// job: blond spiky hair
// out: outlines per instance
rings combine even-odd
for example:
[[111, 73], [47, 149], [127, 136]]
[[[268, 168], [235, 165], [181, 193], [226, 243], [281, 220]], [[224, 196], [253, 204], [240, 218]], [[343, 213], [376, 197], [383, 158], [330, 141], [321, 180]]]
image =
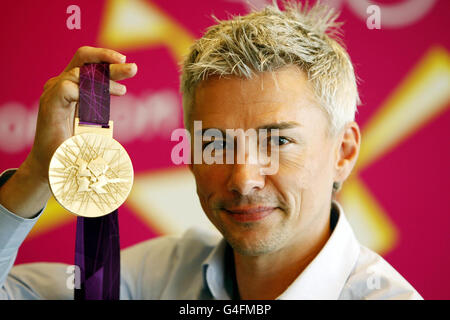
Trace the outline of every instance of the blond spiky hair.
[[359, 100], [355, 75], [351, 61], [346, 51], [339, 42], [340, 24], [336, 22], [337, 14], [330, 8], [318, 3], [310, 7], [294, 1], [283, 1], [284, 12], [278, 6], [276, 0], [272, 4], [259, 11], [255, 11], [243, 16], [235, 16], [228, 20], [221, 21], [213, 16], [217, 23], [207, 29], [205, 34], [192, 45], [189, 53], [181, 65], [180, 90], [183, 96], [184, 121], [186, 129], [190, 129], [190, 115], [193, 107], [195, 90], [199, 83], [214, 75], [222, 76], [233, 75], [250, 79], [255, 73], [275, 71], [283, 66], [296, 65], [306, 73], [319, 103], [328, 116], [330, 124], [330, 132], [335, 133], [347, 123], [354, 120]]

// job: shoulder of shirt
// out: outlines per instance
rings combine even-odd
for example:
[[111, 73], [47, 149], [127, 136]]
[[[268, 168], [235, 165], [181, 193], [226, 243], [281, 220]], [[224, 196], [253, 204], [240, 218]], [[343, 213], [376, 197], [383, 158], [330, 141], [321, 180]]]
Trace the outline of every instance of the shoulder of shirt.
[[166, 235], [144, 241], [123, 250], [123, 254], [127, 256], [133, 255], [137, 253], [141, 256], [151, 254], [155, 251], [163, 250], [166, 253], [168, 249], [173, 250], [178, 254], [182, 254], [188, 250], [190, 255], [195, 255], [195, 252], [206, 257], [215, 247], [221, 239], [217, 234], [209, 230], [201, 228], [193, 227], [184, 232], [182, 235]]
[[387, 300], [420, 300], [424, 299], [420, 295], [404, 277], [397, 271], [383, 258], [379, 254], [360, 244], [360, 253], [357, 261], [347, 281], [341, 294], [341, 299]]
[[[166, 235], [151, 239], [137, 244], [123, 250], [121, 254], [122, 275], [125, 279], [128, 286], [129, 294], [135, 298], [146, 297], [146, 299], [159, 299], [165, 286], [169, 280], [173, 279], [175, 275], [191, 274], [201, 270], [201, 266], [208, 256], [221, 240], [221, 237], [211, 231], [194, 227], [189, 229], [183, 234], [178, 236], [172, 235]], [[148, 288], [152, 288], [152, 292], [147, 292]], [[145, 282], [145, 288], [140, 285]]]

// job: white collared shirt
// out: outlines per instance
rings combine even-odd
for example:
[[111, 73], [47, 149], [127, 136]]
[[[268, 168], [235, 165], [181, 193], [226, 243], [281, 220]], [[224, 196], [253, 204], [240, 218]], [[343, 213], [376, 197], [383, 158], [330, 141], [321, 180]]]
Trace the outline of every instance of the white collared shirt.
[[[326, 243], [319, 253], [294, 281], [277, 299], [284, 300], [317, 300], [368, 299], [423, 299], [416, 290], [387, 262], [375, 252], [359, 244], [344, 214], [342, 207], [337, 201], [333, 201], [331, 214], [336, 214], [337, 222], [331, 235]], [[216, 275], [225, 273], [223, 257], [227, 244], [223, 239], [206, 260], [204, 264], [205, 276], [209, 287], [215, 298], [222, 299], [230, 299], [230, 292], [224, 289], [224, 277]]]
[[[230, 299], [236, 297], [236, 284], [230, 247], [224, 239], [203, 230], [191, 229], [181, 237], [166, 236], [146, 241], [121, 251], [121, 282], [120, 299]], [[338, 202], [333, 201], [331, 215], [336, 223], [329, 239], [318, 254], [296, 279], [277, 299], [295, 300], [312, 299], [422, 299], [415, 289], [387, 262], [378, 254], [359, 244]], [[52, 263], [36, 263], [13, 266], [17, 251], [31, 229], [42, 213], [43, 208], [34, 219], [21, 218], [0, 205], [0, 299], [73, 299], [73, 290], [68, 287], [68, 265]]]

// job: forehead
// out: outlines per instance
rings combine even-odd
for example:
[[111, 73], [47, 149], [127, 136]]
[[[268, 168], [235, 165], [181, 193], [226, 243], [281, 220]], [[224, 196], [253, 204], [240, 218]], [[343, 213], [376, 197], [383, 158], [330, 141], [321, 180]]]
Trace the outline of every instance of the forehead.
[[294, 121], [303, 122], [309, 113], [319, 110], [310, 84], [305, 73], [296, 67], [288, 66], [272, 72], [259, 73], [251, 79], [246, 79], [234, 76], [228, 76], [224, 78], [213, 77], [200, 83], [196, 89], [194, 107], [191, 120], [201, 120], [204, 127], [233, 128], [255, 128], [272, 122]]

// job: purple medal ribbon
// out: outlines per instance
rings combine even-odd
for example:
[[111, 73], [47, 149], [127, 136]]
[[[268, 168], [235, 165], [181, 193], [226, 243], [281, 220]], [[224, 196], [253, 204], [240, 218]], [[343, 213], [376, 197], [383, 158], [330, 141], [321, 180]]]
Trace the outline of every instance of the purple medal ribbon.
[[[75, 255], [75, 265], [80, 268], [80, 288], [74, 291], [74, 300], [118, 300], [120, 295], [120, 246], [118, 216], [118, 209], [102, 217], [89, 218], [77, 217]], [[80, 124], [86, 124], [108, 126], [110, 114], [110, 100], [109, 85], [110, 75], [108, 62], [97, 64], [86, 64], [80, 67], [79, 96], [79, 114]]]

